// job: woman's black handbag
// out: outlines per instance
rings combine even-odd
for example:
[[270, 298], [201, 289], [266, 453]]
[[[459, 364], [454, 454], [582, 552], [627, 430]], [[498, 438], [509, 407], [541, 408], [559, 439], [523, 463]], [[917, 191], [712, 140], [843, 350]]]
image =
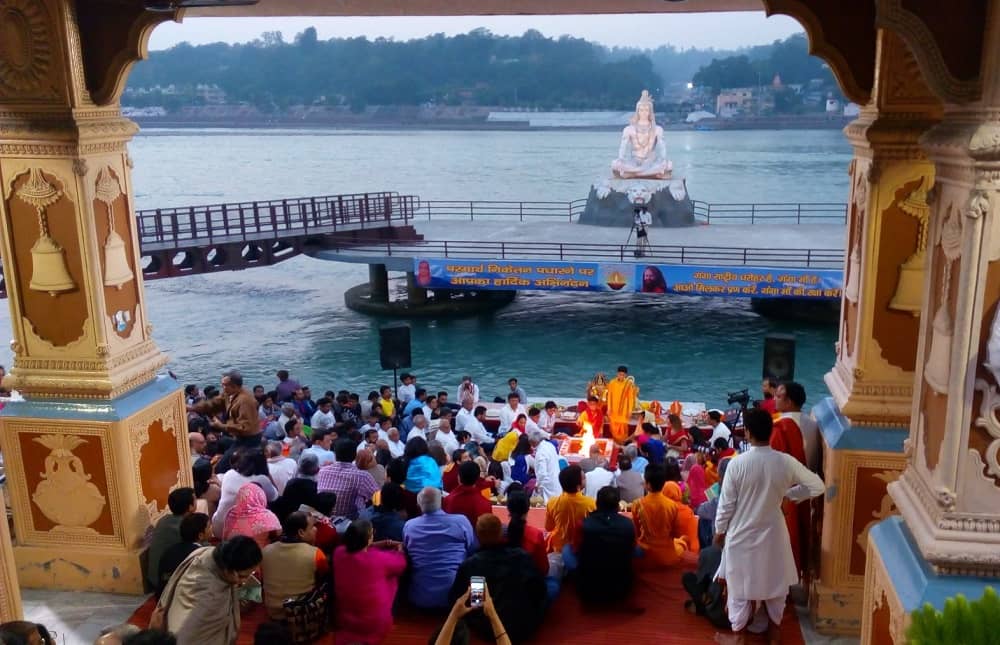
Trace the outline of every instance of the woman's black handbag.
[[327, 631], [329, 615], [329, 584], [323, 583], [307, 593], [284, 601], [283, 606], [287, 622], [295, 645], [302, 645], [314, 642]]

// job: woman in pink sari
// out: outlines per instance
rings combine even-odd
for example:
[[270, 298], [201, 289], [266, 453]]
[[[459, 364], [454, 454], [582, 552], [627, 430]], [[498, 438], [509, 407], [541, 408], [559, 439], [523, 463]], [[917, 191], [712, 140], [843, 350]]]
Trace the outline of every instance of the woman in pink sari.
[[699, 452], [688, 456], [685, 462], [685, 466], [687, 470], [687, 478], [686, 482], [689, 493], [689, 503], [692, 508], [696, 509], [703, 503], [707, 501], [706, 489], [707, 491], [706, 476], [704, 466], [705, 458], [704, 453]]
[[246, 483], [238, 491], [235, 504], [225, 518], [222, 540], [227, 540], [236, 535], [243, 535], [254, 539], [262, 549], [281, 534], [281, 525], [277, 517], [267, 509], [267, 498], [261, 487], [254, 483]]

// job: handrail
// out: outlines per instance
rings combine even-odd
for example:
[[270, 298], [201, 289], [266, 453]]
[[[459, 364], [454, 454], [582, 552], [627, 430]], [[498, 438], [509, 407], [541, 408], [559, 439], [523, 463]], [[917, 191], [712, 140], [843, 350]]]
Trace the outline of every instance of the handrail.
[[[692, 199], [696, 221], [703, 224], [720, 223], [796, 223], [821, 223], [832, 220], [847, 224], [847, 206], [843, 203], [724, 203], [716, 204]], [[579, 199], [568, 202], [544, 201], [529, 201], [421, 200], [416, 216], [420, 219], [464, 219], [468, 220], [517, 217], [520, 222], [530, 218], [556, 217], [576, 222], [585, 209], [587, 199]]]
[[167, 208], [136, 211], [139, 241], [144, 248], [164, 248], [192, 242], [208, 244], [267, 239], [288, 235], [324, 234], [341, 230], [364, 229], [396, 224], [407, 225], [419, 208], [419, 197], [391, 192], [351, 194]]
[[326, 248], [351, 255], [436, 257], [462, 259], [607, 261], [628, 262], [637, 261], [666, 264], [790, 268], [843, 269], [844, 253], [842, 249], [803, 249], [666, 245], [651, 245], [641, 258], [634, 257], [635, 244], [559, 243], [527, 241], [507, 242], [482, 240], [412, 241], [400, 241], [376, 239], [357, 239], [348, 243], [336, 241]]

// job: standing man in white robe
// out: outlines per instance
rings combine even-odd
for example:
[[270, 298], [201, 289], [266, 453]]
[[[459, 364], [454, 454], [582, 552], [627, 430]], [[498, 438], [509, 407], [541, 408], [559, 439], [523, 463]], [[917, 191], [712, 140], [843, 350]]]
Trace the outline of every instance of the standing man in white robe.
[[559, 482], [559, 458], [555, 448], [545, 437], [544, 433], [538, 429], [528, 434], [530, 443], [535, 450], [534, 459], [534, 467], [536, 478], [536, 495], [540, 495], [545, 502], [562, 494], [562, 488]]
[[715, 543], [723, 549], [718, 577], [724, 580], [728, 590], [727, 608], [733, 631], [741, 636], [761, 604], [765, 607], [769, 618], [769, 643], [778, 643], [779, 627], [790, 586], [799, 582], [789, 536], [781, 506], [785, 498], [796, 502], [818, 496], [824, 492], [823, 481], [795, 458], [769, 448], [773, 421], [766, 411], [754, 409], [745, 413], [744, 422], [751, 445], [750, 451], [733, 459], [729, 465], [720, 496], [715, 524]]

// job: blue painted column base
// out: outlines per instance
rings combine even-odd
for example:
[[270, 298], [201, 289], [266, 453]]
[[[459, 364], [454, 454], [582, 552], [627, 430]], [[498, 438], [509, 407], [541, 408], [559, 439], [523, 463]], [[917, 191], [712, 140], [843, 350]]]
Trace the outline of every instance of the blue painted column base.
[[0, 446], [3, 452], [14, 523], [14, 553], [19, 585], [32, 588], [142, 593], [146, 577], [141, 557], [147, 532], [168, 509], [167, 502], [171, 489], [191, 485], [192, 474], [187, 436], [187, 418], [182, 389], [172, 378], [159, 377], [111, 400], [43, 397], [8, 403], [0, 413]]

